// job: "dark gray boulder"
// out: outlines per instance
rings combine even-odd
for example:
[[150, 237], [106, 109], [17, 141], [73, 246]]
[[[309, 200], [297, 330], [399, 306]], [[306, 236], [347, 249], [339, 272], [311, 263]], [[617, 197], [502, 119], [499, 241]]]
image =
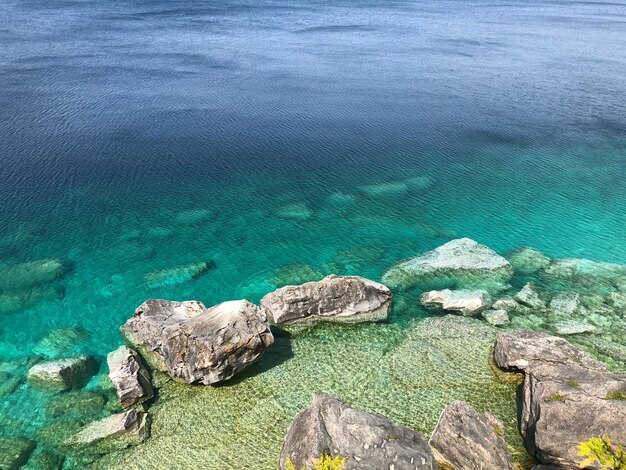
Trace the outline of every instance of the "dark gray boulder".
[[386, 320], [392, 299], [392, 293], [385, 285], [357, 276], [339, 276], [331, 275], [317, 282], [310, 282], [300, 285], [282, 287], [264, 297], [261, 301], [261, 306], [271, 317], [276, 325], [283, 325], [299, 322], [320, 320], [338, 322], [357, 322]]
[[280, 461], [280, 468], [284, 470], [289, 459], [299, 468], [303, 466], [310, 468], [314, 461], [325, 455], [346, 457], [346, 469], [373, 470], [389, 469], [402, 470], [416, 469], [423, 470], [432, 470], [437, 468], [430, 448], [420, 433], [393, 423], [385, 417], [355, 409], [329, 395], [321, 393], [315, 396], [310, 407], [296, 416], [286, 435]]
[[245, 300], [225, 302], [207, 309], [202, 303], [196, 301], [176, 302], [164, 300], [148, 300], [137, 309], [133, 317], [126, 322], [121, 328], [122, 335], [142, 356], [152, 367], [167, 373], [175, 380], [188, 383], [211, 384], [227, 380], [257, 361], [274, 340], [265, 313], [255, 305]]
[[520, 428], [529, 449], [541, 463], [572, 469], [578, 468], [583, 458], [578, 455], [578, 445], [591, 438], [607, 435], [614, 442], [626, 442], [626, 392], [626, 376], [609, 373], [604, 365], [561, 338], [537, 332], [519, 331], [502, 333], [498, 336], [494, 351], [494, 358], [497, 365], [505, 370], [524, 371]]
[[141, 359], [137, 353], [126, 346], [122, 346], [108, 354], [107, 361], [109, 368], [109, 377], [115, 388], [121, 406], [125, 409], [143, 402], [153, 397], [153, 390], [150, 380], [150, 376]]
[[454, 401], [442, 413], [429, 442], [437, 462], [445, 468], [459, 469], [504, 470], [512, 469], [511, 459], [503, 435], [504, 428], [503, 423], [494, 416], [488, 413], [479, 413], [466, 403], [461, 401]]

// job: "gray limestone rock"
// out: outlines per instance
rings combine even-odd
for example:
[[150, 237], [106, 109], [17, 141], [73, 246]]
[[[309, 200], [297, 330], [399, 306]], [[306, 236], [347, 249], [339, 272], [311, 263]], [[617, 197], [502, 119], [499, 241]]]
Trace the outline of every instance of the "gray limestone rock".
[[143, 364], [141, 359], [137, 353], [126, 346], [122, 346], [108, 354], [107, 361], [109, 368], [109, 377], [115, 388], [121, 406], [125, 409], [150, 399], [153, 395], [153, 391], [149, 373]]
[[323, 455], [340, 456], [346, 458], [346, 468], [363, 470], [404, 469], [432, 470], [437, 469], [431, 450], [421, 434], [407, 428], [394, 424], [385, 417], [352, 408], [334, 397], [321, 393], [315, 396], [310, 407], [296, 416], [286, 435], [280, 461], [280, 468], [284, 470], [289, 459], [298, 469], [305, 464], [308, 468]]
[[502, 470], [512, 470], [511, 457], [508, 451], [505, 440], [502, 436], [504, 429], [502, 422], [489, 413], [479, 413], [466, 403], [461, 401], [454, 401], [442, 413], [429, 442], [438, 463], [446, 468], [463, 469]]
[[282, 287], [264, 297], [261, 301], [261, 306], [272, 318], [275, 324], [282, 325], [298, 322], [320, 320], [338, 322], [348, 322], [379, 321], [387, 319], [388, 313], [392, 299], [392, 293], [386, 286], [364, 278], [355, 276], [339, 276], [331, 275], [317, 282], [310, 282], [300, 285]]
[[255, 305], [245, 300], [225, 302], [207, 309], [202, 303], [196, 301], [176, 302], [164, 300], [148, 300], [137, 309], [133, 317], [121, 327], [121, 333], [152, 367], [167, 373], [177, 381], [189, 383], [211, 384], [227, 380], [257, 361], [274, 340], [265, 313]]

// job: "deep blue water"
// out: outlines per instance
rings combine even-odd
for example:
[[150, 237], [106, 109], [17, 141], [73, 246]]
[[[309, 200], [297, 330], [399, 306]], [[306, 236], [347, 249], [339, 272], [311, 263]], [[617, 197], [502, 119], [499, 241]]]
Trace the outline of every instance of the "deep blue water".
[[[36, 343], [54, 327], [80, 326], [91, 333], [79, 350], [102, 356], [121, 342], [117, 329], [145, 298], [199, 299], [208, 304], [245, 296], [255, 301], [281, 283], [276, 270], [298, 262], [320, 271], [359, 274], [377, 279], [392, 262], [465, 235], [502, 252], [530, 244], [552, 257], [574, 256], [626, 264], [626, 3], [594, 1], [244, 1], [5, 1], [0, 2], [0, 269], [52, 256], [68, 263], [72, 271], [48, 286], [41, 302], [28, 288], [0, 293], [19, 300], [0, 314], [0, 357], [31, 356]], [[43, 418], [36, 404], [45, 399], [24, 387], [3, 398], [0, 413], [26, 419], [33, 430]], [[153, 286], [143, 276], [156, 270], [211, 260], [216, 268], [190, 281]], [[304, 202], [311, 216], [304, 220], [281, 216], [281, 207]], [[423, 188], [408, 187], [405, 181], [424, 176], [432, 183]], [[400, 182], [375, 193], [363, 186]], [[201, 210], [195, 221], [183, 220], [188, 210]]]

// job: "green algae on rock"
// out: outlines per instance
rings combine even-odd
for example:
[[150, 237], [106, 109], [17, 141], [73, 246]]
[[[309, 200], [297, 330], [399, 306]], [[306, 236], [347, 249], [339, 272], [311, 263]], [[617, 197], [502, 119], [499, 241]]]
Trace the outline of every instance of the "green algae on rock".
[[5, 470], [18, 470], [26, 463], [36, 446], [34, 441], [21, 437], [9, 437], [7, 438], [0, 438], [0, 469]]
[[506, 436], [517, 462], [526, 456], [516, 427], [515, 382], [500, 380], [501, 375], [490, 366], [490, 358], [496, 330], [480, 321], [453, 316], [416, 320], [406, 328], [393, 324], [362, 324], [357, 327], [327, 324], [298, 330], [287, 336], [277, 336], [274, 346], [268, 349], [262, 361], [225, 386], [217, 387], [192, 387], [171, 381], [161, 384], [158, 401], [149, 409], [153, 419], [151, 438], [138, 446], [105, 456], [92, 466], [98, 469], [134, 469], [149, 467], [182, 468], [197, 466], [220, 469], [241, 468], [242, 462], [259, 469], [276, 468], [285, 433], [295, 415], [307, 407], [313, 395], [320, 390], [330, 393], [363, 410], [381, 414], [399, 424], [428, 435], [434, 428], [442, 410], [454, 399], [463, 399], [479, 410], [488, 410], [504, 422]]
[[0, 290], [16, 290], [25, 289], [59, 280], [69, 272], [70, 266], [65, 262], [56, 258], [48, 258], [23, 263], [3, 269], [0, 273]]

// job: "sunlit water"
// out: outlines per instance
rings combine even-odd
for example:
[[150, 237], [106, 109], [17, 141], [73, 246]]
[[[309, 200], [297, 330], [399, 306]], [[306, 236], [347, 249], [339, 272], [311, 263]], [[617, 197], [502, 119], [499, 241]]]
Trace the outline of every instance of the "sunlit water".
[[[530, 244], [552, 258], [575, 257], [626, 264], [626, 2], [384, 2], [64, 1], [2, 1], [0, 6], [0, 269], [31, 260], [59, 257], [71, 270], [60, 279], [34, 286], [5, 286], [0, 293], [0, 355], [3, 361], [42, 353], [38, 342], [54, 328], [81, 327], [89, 335], [61, 354], [91, 353], [100, 358], [122, 342], [117, 329], [146, 298], [197, 299], [208, 305], [243, 296], [255, 302], [277, 286], [331, 273], [357, 274], [376, 279], [396, 261], [464, 235], [502, 252]], [[23, 384], [0, 398], [0, 433], [35, 437], [38, 429], [55, 421], [43, 407], [50, 397]], [[397, 343], [411, 319], [426, 315], [408, 300], [393, 311], [387, 347]], [[154, 271], [208, 261], [211, 269], [196, 278], [154, 282]]]

